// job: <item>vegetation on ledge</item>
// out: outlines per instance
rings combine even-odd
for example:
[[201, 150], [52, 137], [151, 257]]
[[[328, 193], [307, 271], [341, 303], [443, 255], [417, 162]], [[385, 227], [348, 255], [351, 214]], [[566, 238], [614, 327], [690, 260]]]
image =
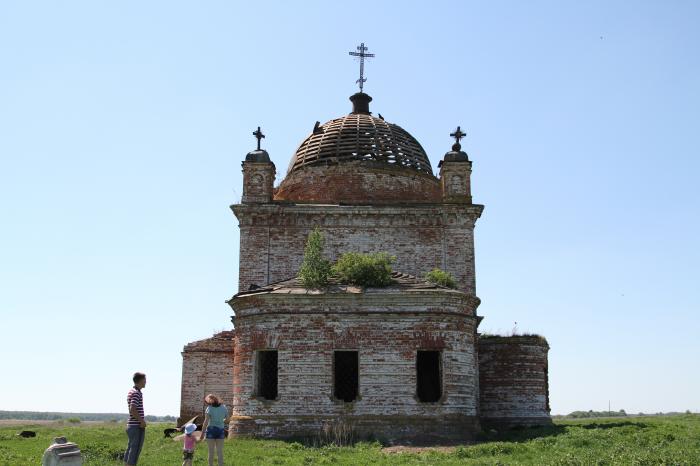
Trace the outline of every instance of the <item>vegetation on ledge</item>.
[[327, 286], [331, 268], [330, 262], [323, 257], [324, 239], [323, 235], [318, 227], [309, 234], [306, 245], [302, 264], [298, 274], [304, 287], [315, 289]]
[[425, 275], [425, 279], [430, 282], [437, 285], [442, 286], [453, 289], [456, 288], [456, 282], [453, 276], [449, 272], [441, 270], [442, 269], [436, 268], [429, 272]]
[[343, 253], [333, 266], [323, 255], [324, 243], [324, 235], [317, 226], [308, 236], [303, 259], [298, 275], [303, 287], [311, 289], [319, 289], [327, 286], [331, 277], [335, 277], [341, 283], [369, 287], [384, 287], [392, 283], [392, 265], [397, 259], [385, 252], [372, 253], [366, 254], [354, 252]]
[[548, 343], [545, 337], [541, 335], [533, 333], [519, 333], [515, 332], [510, 334], [497, 334], [483, 333], [479, 335], [479, 339], [483, 340], [492, 339], [502, 339], [506, 340], [510, 338], [520, 338], [518, 337], [527, 338], [538, 339], [544, 343]]
[[393, 281], [391, 276], [392, 272], [392, 264], [395, 262], [396, 258], [384, 252], [366, 254], [351, 252], [343, 254], [333, 266], [332, 271], [333, 275], [337, 276], [340, 282], [355, 285], [367, 287], [382, 287], [390, 285]]

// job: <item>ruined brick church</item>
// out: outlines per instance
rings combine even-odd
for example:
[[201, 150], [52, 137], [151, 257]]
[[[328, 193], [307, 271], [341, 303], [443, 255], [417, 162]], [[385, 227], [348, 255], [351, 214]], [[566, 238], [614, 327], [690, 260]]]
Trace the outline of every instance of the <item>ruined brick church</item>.
[[[180, 420], [203, 413], [203, 396], [208, 393], [218, 394], [233, 411], [228, 435], [276, 438], [313, 437], [334, 424], [343, 423], [357, 436], [390, 441], [457, 441], [470, 439], [484, 426], [534, 425], [549, 422], [547, 340], [538, 336], [480, 336], [474, 260], [474, 226], [484, 207], [472, 202], [471, 184], [472, 163], [460, 146], [461, 129], [451, 134], [457, 141], [438, 163], [439, 174], [435, 177], [427, 154], [418, 141], [403, 128], [369, 112], [372, 98], [361, 91], [351, 96], [352, 112], [314, 127], [295, 152], [283, 181], [275, 187], [276, 168], [260, 145], [261, 132], [257, 129], [258, 148], [248, 153], [242, 163], [243, 191], [241, 202], [231, 206], [240, 228], [239, 291], [227, 302], [233, 310], [233, 329], [184, 346]], [[334, 260], [345, 252], [387, 252], [395, 257], [393, 284], [382, 288], [363, 288], [335, 282], [323, 290], [304, 289], [297, 277], [308, 235], [317, 226], [324, 233], [326, 258]], [[453, 289], [435, 285], [422, 278], [435, 267], [451, 273], [458, 285]]]

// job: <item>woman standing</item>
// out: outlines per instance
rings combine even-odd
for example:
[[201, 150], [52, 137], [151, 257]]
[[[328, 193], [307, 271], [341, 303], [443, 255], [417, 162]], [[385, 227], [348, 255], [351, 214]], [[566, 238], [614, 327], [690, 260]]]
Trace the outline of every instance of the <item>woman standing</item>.
[[202, 428], [203, 434], [203, 438], [206, 438], [208, 446], [208, 462], [209, 466], [214, 466], [214, 450], [216, 450], [218, 465], [224, 466], [223, 451], [223, 447], [225, 436], [225, 427], [229, 421], [229, 417], [227, 407], [221, 403], [219, 399], [213, 394], [208, 394], [204, 400], [207, 405], [205, 412], [205, 420]]

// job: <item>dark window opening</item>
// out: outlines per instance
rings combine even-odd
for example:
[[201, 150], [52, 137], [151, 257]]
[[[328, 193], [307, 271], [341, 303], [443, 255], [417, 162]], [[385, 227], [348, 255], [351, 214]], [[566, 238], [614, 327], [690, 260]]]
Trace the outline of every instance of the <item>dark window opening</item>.
[[269, 400], [273, 400], [277, 398], [278, 392], [278, 352], [274, 350], [257, 351], [257, 396]]
[[335, 398], [348, 402], [356, 400], [358, 395], [358, 379], [359, 381], [358, 355], [358, 351], [334, 351], [334, 394]]
[[424, 402], [436, 402], [441, 398], [442, 394], [440, 355], [440, 351], [418, 351], [416, 367], [417, 371], [417, 393], [419, 401]]

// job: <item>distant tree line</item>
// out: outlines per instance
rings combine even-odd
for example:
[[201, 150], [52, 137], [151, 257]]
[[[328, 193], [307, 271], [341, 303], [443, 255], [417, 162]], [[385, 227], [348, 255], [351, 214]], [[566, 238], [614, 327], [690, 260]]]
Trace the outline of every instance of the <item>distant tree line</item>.
[[640, 412], [637, 414], [628, 414], [622, 409], [618, 411], [595, 411], [591, 410], [587, 411], [575, 411], [565, 415], [554, 415], [553, 418], [588, 418], [611, 417], [641, 416], [668, 416], [688, 414], [693, 414], [690, 409], [683, 412], [668, 412], [646, 413]]
[[575, 411], [564, 416], [570, 418], [586, 418], [609, 417], [623, 417], [627, 416], [626, 411], [622, 409], [618, 411], [595, 411], [591, 410], [587, 411]]
[[[33, 420], [66, 420], [74, 423], [76, 420], [85, 421], [102, 421], [106, 422], [113, 421], [126, 421], [128, 414], [122, 413], [73, 413], [51, 412], [15, 411], [0, 411], [0, 419]], [[176, 422], [176, 417], [168, 415], [166, 416], [160, 416], [146, 415], [146, 422]]]

